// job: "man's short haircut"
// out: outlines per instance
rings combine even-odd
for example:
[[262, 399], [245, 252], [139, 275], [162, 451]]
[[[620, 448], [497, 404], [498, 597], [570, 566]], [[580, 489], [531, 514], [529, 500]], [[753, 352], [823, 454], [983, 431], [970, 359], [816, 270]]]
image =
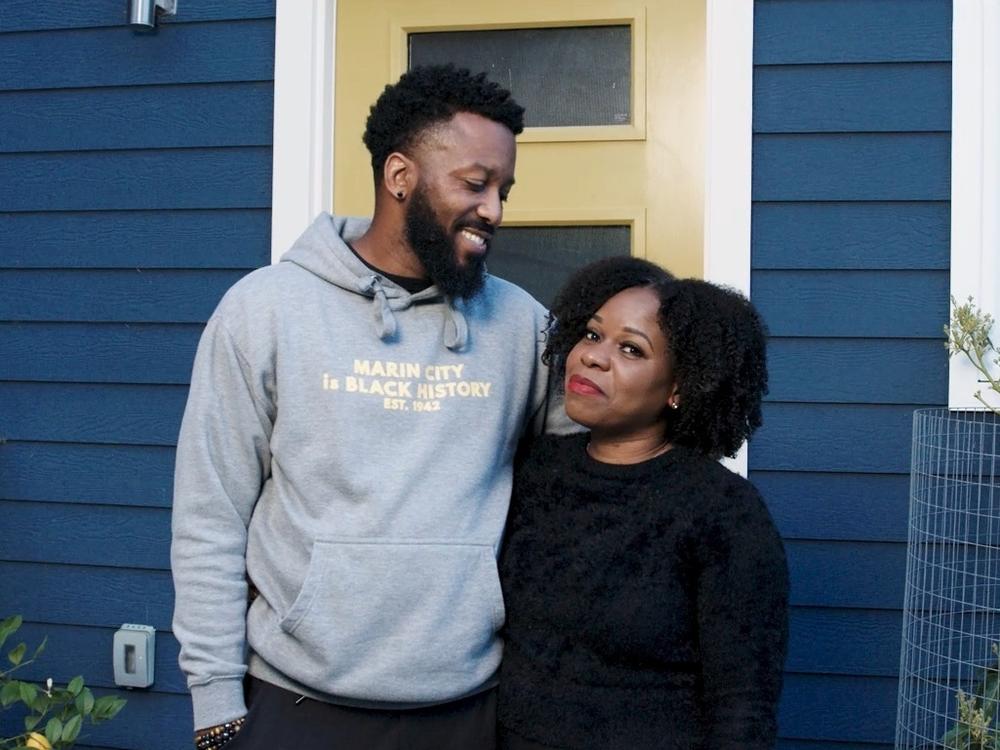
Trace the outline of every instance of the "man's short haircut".
[[485, 73], [473, 75], [466, 69], [459, 69], [449, 65], [417, 66], [404, 74], [397, 83], [387, 86], [371, 108], [363, 139], [371, 155], [371, 162], [377, 181], [388, 156], [394, 152], [408, 153], [430, 127], [447, 121], [458, 112], [474, 113], [504, 125], [516, 136], [523, 130], [523, 108], [514, 101], [509, 91], [488, 80]]

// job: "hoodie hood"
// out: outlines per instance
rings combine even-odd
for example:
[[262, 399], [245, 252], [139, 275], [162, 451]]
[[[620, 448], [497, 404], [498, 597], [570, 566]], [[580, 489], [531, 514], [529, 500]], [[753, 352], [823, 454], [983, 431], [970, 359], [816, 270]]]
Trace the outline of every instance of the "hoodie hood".
[[397, 312], [416, 304], [440, 301], [443, 314], [442, 340], [446, 348], [453, 351], [461, 350], [468, 342], [468, 324], [458, 302], [444, 297], [434, 284], [414, 295], [364, 264], [346, 243], [363, 236], [370, 225], [370, 219], [351, 217], [337, 217], [322, 212], [282, 257], [281, 261], [295, 264], [336, 287], [372, 299], [374, 332], [381, 340], [390, 340], [396, 336], [398, 328]]

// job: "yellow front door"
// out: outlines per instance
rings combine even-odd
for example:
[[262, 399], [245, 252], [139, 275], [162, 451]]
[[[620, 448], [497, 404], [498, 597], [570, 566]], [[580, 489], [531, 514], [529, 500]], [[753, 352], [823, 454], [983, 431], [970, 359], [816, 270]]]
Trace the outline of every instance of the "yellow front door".
[[336, 50], [335, 209], [338, 214], [370, 215], [374, 203], [369, 156], [360, 139], [369, 108], [386, 84], [396, 80], [412, 63], [453, 61], [509, 87], [526, 108], [526, 131], [518, 137], [517, 178], [490, 261], [490, 271], [520, 283], [545, 303], [572, 268], [602, 254], [628, 253], [655, 261], [680, 276], [702, 275], [705, 66], [705, 0], [513, 0], [492, 4], [431, 0], [339, 0]]

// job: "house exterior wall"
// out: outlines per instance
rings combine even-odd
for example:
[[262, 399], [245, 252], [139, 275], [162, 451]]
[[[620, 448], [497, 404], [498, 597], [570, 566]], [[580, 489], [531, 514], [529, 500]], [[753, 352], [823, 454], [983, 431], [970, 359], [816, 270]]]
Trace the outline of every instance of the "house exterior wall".
[[893, 743], [905, 562], [912, 409], [946, 403], [948, 370], [942, 330], [948, 314], [951, 44], [951, 3], [947, 0], [757, 0], [755, 7], [751, 296], [770, 326], [771, 389], [765, 409], [765, 423], [749, 450], [750, 477], [764, 493], [785, 539], [792, 575], [791, 642], [780, 719], [781, 748], [875, 748]]
[[[190, 706], [171, 631], [173, 596], [169, 570], [169, 525], [174, 449], [193, 355], [202, 327], [224, 290], [249, 270], [270, 262], [271, 138], [275, 0], [180, 0], [178, 17], [163, 20], [155, 34], [135, 33], [128, 26], [126, 0], [63, 3], [7, 0], [0, 4], [0, 481], [0, 615], [24, 614], [23, 636], [32, 643], [47, 635], [50, 644], [39, 662], [25, 670], [25, 678], [66, 680], [81, 673], [95, 689], [113, 688], [111, 646], [113, 631], [125, 621], [157, 627], [156, 683], [150, 690], [128, 692], [124, 713], [105, 726], [85, 729], [81, 747], [174, 750], [190, 744]], [[12, 718], [0, 713], [0, 733], [10, 730]]]
[[[121, 622], [150, 623], [159, 629], [155, 688], [128, 693], [129, 705], [117, 721], [92, 731], [82, 748], [176, 749], [189, 742], [190, 710], [170, 628], [172, 601], [168, 555], [173, 450], [197, 336], [219, 297], [240, 275], [269, 261], [274, 0], [182, 0], [179, 15], [148, 36], [127, 29], [124, 0], [94, 0], [58, 10], [34, 0], [0, 2], [0, 485], [0, 615], [23, 612], [27, 639], [51, 638], [46, 657], [25, 676], [65, 680], [81, 672], [97, 688], [111, 688], [110, 642]], [[763, 427], [750, 449], [750, 477], [764, 492], [785, 538], [793, 575], [792, 637], [781, 716], [781, 747], [787, 750], [875, 748], [892, 743], [904, 565], [911, 409], [947, 401], [947, 364], [939, 330], [947, 317], [951, 3], [946, 0], [755, 0], [752, 294], [771, 327], [771, 389]]]

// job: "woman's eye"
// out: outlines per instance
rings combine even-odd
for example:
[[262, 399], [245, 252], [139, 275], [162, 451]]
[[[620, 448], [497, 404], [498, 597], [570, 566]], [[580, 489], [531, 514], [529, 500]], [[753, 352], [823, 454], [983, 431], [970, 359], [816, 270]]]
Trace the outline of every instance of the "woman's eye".
[[624, 343], [621, 348], [624, 353], [630, 356], [640, 357], [644, 355], [643, 351], [637, 346], [629, 343]]
[[599, 335], [595, 331], [591, 330], [587, 330], [584, 335], [584, 339], [590, 341], [594, 342], [599, 341]]

